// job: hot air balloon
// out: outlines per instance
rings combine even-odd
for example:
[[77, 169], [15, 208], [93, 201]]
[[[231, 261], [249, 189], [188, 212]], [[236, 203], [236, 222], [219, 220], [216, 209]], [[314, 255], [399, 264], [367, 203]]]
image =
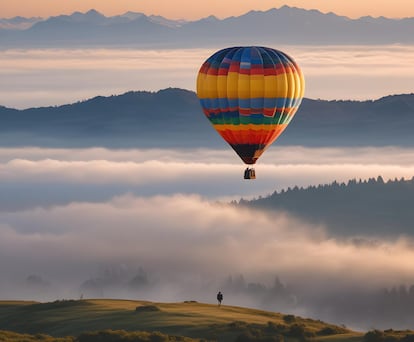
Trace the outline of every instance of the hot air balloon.
[[304, 78], [300, 69], [293, 59], [285, 53], [268, 47], [252, 46], [226, 48], [218, 51], [211, 56], [202, 64], [197, 77], [197, 95], [204, 113], [218, 133], [234, 150], [248, 167], [245, 172], [244, 178], [249, 179], [255, 178], [255, 170], [248, 165], [254, 165], [263, 153], [280, 135], [285, 129], [298, 109], [304, 94]]

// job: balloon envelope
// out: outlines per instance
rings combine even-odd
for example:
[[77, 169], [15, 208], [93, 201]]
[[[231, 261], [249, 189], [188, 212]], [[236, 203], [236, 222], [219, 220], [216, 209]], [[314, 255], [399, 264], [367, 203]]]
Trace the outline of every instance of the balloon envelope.
[[304, 92], [304, 78], [300, 69], [293, 59], [281, 51], [265, 47], [249, 46], [247, 47], [231, 47], [216, 52], [204, 62], [199, 71], [197, 79], [197, 93], [204, 113], [216, 130], [231, 146], [246, 164], [254, 164], [268, 146], [272, 144], [284, 130], [295, 114], [301, 102]]

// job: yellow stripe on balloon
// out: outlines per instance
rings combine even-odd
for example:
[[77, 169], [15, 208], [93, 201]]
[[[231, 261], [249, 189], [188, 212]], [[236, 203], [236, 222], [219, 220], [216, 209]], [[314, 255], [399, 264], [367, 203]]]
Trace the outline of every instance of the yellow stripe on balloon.
[[303, 98], [305, 89], [305, 81], [304, 76], [302, 72], [299, 73], [300, 77], [300, 83], [298, 84], [302, 85], [298, 88], [300, 88], [300, 93], [299, 98]]
[[205, 78], [201, 73], [197, 79], [197, 89], [199, 98], [213, 98], [222, 97], [222, 93], [227, 95], [223, 97], [245, 99], [254, 98], [273, 98], [277, 97], [282, 98], [294, 98], [301, 97], [304, 91], [304, 87], [294, 87], [293, 84], [298, 84], [297, 80], [299, 79], [304, 82], [303, 74], [290, 73], [275, 75], [264, 76], [260, 75], [247, 75], [231, 72], [226, 76], [218, 75], [205, 75]]
[[288, 81], [287, 76], [284, 72], [283, 74], [275, 75], [265, 76], [265, 91], [263, 95], [264, 98], [273, 98], [271, 97], [287, 98], [288, 94]]
[[265, 89], [264, 75], [251, 75], [250, 78], [250, 98], [262, 98], [264, 93]]
[[217, 85], [218, 94], [219, 98], [227, 98], [228, 96], [228, 91], [227, 87], [228, 81], [228, 77], [224, 75], [221, 75], [217, 76], [217, 82], [216, 87]]
[[223, 82], [227, 82], [226, 85], [227, 90], [227, 94], [228, 98], [238, 98], [238, 84], [239, 74], [237, 73], [231, 72], [233, 73], [228, 73], [228, 75], [227, 76], [223, 76]]

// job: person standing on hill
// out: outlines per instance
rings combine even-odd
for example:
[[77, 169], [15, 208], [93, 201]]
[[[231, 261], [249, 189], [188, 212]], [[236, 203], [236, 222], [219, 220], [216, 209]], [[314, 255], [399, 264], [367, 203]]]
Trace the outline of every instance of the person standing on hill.
[[219, 306], [221, 306], [221, 303], [223, 299], [223, 294], [219, 291], [217, 295], [218, 305]]

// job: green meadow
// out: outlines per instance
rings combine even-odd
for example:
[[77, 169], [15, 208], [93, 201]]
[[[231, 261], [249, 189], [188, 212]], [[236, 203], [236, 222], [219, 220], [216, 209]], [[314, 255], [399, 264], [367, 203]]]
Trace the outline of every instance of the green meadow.
[[90, 300], [66, 300], [44, 303], [25, 301], [0, 301], [0, 341], [11, 342], [133, 342], [185, 342], [200, 341], [241, 342], [302, 342], [306, 341], [337, 342], [412, 342], [414, 335], [411, 331], [371, 331], [367, 333], [352, 331], [342, 326], [337, 326], [320, 321], [291, 315], [233, 306], [205, 304], [192, 301], [177, 303], [156, 303], [143, 301], [92, 299]]

